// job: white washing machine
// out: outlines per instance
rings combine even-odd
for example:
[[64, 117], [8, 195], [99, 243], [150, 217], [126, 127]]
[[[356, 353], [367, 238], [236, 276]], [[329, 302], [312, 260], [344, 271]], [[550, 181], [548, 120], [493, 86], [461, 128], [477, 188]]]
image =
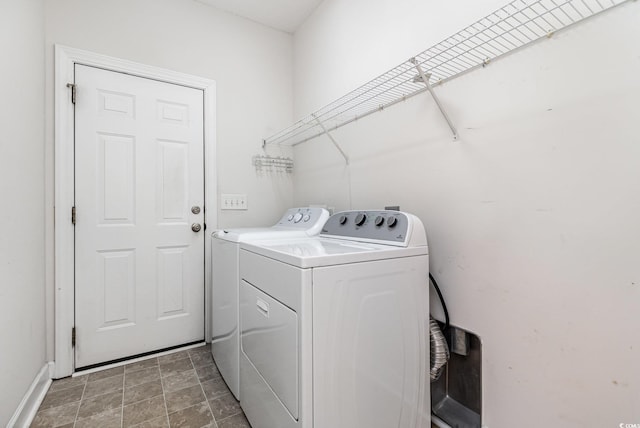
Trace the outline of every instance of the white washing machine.
[[311, 207], [307, 208], [292, 208], [286, 211], [280, 220], [273, 227], [231, 229], [214, 231], [212, 235], [212, 354], [220, 372], [236, 399], [240, 398], [239, 383], [239, 336], [238, 332], [239, 320], [238, 306], [239, 274], [239, 243], [259, 239], [282, 239], [296, 237], [306, 237], [318, 235], [322, 227], [329, 217], [329, 212], [322, 208]]
[[428, 246], [422, 222], [413, 215], [395, 211], [349, 211], [332, 215], [324, 226], [320, 237], [243, 243], [240, 252], [240, 325], [241, 329], [240, 382], [241, 405], [253, 428], [430, 428]]

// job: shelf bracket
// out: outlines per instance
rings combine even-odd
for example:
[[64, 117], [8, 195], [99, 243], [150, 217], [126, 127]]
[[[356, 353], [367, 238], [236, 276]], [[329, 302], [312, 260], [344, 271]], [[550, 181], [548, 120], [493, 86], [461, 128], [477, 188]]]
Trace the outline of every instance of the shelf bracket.
[[432, 86], [429, 82], [430, 74], [425, 74], [420, 64], [415, 57], [410, 59], [410, 62], [414, 64], [418, 72], [419, 78], [425, 85], [435, 102], [441, 113], [445, 119], [453, 134], [454, 140], [457, 140], [458, 136], [457, 131], [454, 125], [446, 112], [440, 102], [439, 99], [433, 90]]
[[349, 161], [348, 157], [331, 134], [329, 132], [324, 125], [318, 118], [315, 114], [312, 114], [312, 115], [318, 124], [322, 129], [323, 131], [331, 141], [343, 157], [344, 158], [347, 165], [349, 165]]

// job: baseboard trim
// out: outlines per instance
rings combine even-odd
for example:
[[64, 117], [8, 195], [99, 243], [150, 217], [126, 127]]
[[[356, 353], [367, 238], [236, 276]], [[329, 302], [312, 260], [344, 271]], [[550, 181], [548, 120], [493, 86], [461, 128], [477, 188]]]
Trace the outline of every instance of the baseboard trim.
[[37, 374], [14, 414], [8, 423], [7, 428], [19, 428], [28, 427], [32, 422], [39, 407], [42, 402], [47, 391], [52, 383], [53, 363], [51, 362], [44, 365]]

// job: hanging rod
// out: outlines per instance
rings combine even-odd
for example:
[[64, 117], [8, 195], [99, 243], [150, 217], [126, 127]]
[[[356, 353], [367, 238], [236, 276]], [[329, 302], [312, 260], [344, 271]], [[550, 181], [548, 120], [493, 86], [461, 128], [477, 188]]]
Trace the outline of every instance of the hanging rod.
[[265, 139], [263, 143], [294, 146], [328, 133], [364, 117], [387, 108], [430, 89], [421, 80], [416, 78], [416, 65], [420, 66], [429, 77], [431, 87], [437, 86], [474, 69], [487, 66], [496, 59], [539, 40], [550, 37], [557, 32], [583, 20], [631, 0], [515, 0], [415, 56], [416, 64], [408, 60], [277, 133]]

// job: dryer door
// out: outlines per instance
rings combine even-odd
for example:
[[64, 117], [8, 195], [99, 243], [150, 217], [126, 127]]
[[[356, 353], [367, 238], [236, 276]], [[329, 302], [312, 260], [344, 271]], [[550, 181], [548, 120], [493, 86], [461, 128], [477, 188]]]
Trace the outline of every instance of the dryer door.
[[241, 306], [240, 310], [241, 326], [241, 344], [242, 352], [283, 404], [294, 419], [298, 419], [298, 387], [299, 383], [298, 356], [298, 316], [294, 311], [242, 279], [240, 287]]

